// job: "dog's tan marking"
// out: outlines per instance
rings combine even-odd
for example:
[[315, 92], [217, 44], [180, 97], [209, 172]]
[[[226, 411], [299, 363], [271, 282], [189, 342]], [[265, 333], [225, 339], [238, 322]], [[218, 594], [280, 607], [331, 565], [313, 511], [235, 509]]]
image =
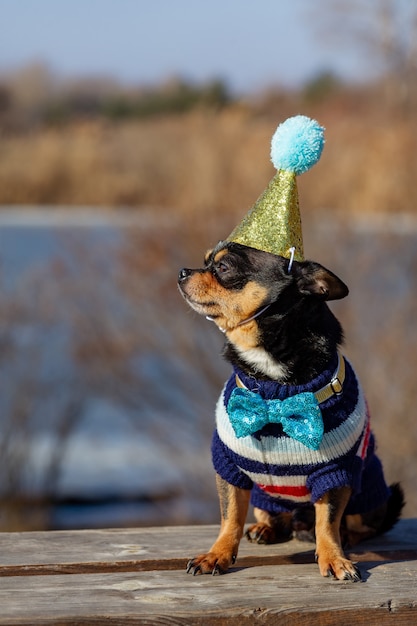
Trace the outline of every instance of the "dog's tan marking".
[[259, 343], [259, 332], [258, 325], [254, 319], [243, 327], [235, 327], [230, 330], [226, 330], [226, 334], [230, 340], [241, 353], [258, 347]]
[[[204, 271], [192, 275], [184, 289], [185, 293], [190, 300], [190, 305], [199, 312], [212, 317], [221, 330], [228, 332], [235, 330], [240, 330], [233, 338], [244, 349], [255, 347], [257, 343], [256, 339], [257, 323], [248, 324], [245, 328], [237, 329], [238, 325], [256, 312], [265, 302], [268, 292], [266, 288], [259, 285], [253, 281], [248, 282], [243, 289], [235, 292], [225, 288], [220, 284], [210, 271]], [[215, 258], [224, 256], [226, 250], [221, 250]]]
[[346, 526], [348, 530], [357, 533], [369, 533], [375, 530], [363, 523], [363, 519], [361, 514], [354, 515], [346, 515]]
[[194, 574], [217, 573], [225, 573], [236, 558], [240, 541], [243, 535], [244, 525], [248, 509], [250, 496], [250, 490], [245, 490], [232, 486], [224, 480], [218, 475], [216, 475], [216, 481], [220, 504], [221, 514], [221, 525], [220, 532], [216, 541], [210, 549], [208, 553], [199, 555], [190, 561], [188, 565], [187, 571]]
[[206, 253], [204, 257], [204, 263], [206, 264], [208, 263], [211, 256], [213, 252], [213, 249], [209, 249]]
[[350, 498], [352, 490], [348, 486], [343, 488], [331, 490], [315, 503], [316, 521], [316, 553], [321, 575], [325, 577], [332, 575], [339, 580], [360, 580], [360, 576], [359, 572], [353, 563], [345, 557], [341, 546], [340, 531], [340, 526], [343, 513]]
[[233, 342], [238, 344], [242, 342], [246, 344], [249, 338], [248, 346], [253, 347], [258, 344], [253, 342], [253, 338], [254, 330], [257, 329], [257, 324], [250, 323], [245, 327], [237, 327], [243, 322], [251, 316], [264, 305], [268, 293], [267, 289], [250, 280], [241, 291], [235, 292], [229, 290], [223, 289], [222, 300], [220, 304], [224, 321], [223, 327], [228, 331], [236, 331], [233, 337]]
[[374, 537], [377, 533], [377, 529], [367, 525], [364, 522], [361, 514], [357, 514], [355, 515], [347, 515], [345, 519], [346, 528], [345, 531], [345, 540], [350, 547], [352, 547], [364, 540]]
[[226, 249], [223, 249], [219, 251], [214, 258], [214, 263], [218, 263], [221, 259], [229, 253], [230, 252]]

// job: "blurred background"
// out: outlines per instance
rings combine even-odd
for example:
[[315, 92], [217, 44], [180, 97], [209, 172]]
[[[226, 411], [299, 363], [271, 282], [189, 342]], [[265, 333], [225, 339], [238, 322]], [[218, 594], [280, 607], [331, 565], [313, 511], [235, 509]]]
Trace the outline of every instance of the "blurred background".
[[321, 161], [298, 181], [307, 256], [329, 267], [350, 286], [349, 298], [332, 306], [346, 330], [346, 352], [359, 373], [370, 404], [376, 436], [388, 481], [401, 481], [406, 491], [406, 516], [417, 516], [417, 429], [416, 425], [417, 311], [417, 4], [412, 0], [257, 0], [212, 0], [208, 3], [189, 0], [74, 0], [65, 4], [49, 0], [3, 0], [0, 60], [0, 530], [79, 528], [218, 522], [218, 510], [210, 452], [215, 403], [230, 369], [221, 359], [222, 338], [215, 327], [189, 310], [175, 289], [178, 268], [200, 266], [205, 251], [230, 233], [266, 186], [274, 172], [269, 160], [269, 141], [279, 122], [298, 113], [314, 117], [326, 128], [326, 144]]

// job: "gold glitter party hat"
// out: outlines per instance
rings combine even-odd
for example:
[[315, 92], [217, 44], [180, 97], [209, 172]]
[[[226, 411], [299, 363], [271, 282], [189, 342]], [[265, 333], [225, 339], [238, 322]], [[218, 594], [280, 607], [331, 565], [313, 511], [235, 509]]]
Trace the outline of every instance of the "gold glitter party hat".
[[320, 158], [324, 143], [324, 130], [316, 121], [304, 116], [295, 116], [280, 124], [273, 135], [271, 143], [271, 159], [277, 171], [266, 189], [242, 221], [233, 231], [227, 240], [288, 258], [293, 258], [298, 261], [304, 260], [302, 232], [296, 180], [296, 176], [310, 169]]

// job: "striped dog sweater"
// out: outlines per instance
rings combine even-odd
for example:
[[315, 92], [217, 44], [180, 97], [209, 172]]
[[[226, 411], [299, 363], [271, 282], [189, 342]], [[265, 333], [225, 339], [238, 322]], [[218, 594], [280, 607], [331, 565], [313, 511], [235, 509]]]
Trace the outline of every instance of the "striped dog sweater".
[[369, 413], [363, 393], [353, 369], [345, 358], [345, 379], [342, 393], [331, 397], [320, 404], [324, 427], [324, 434], [319, 448], [315, 450], [286, 435], [280, 424], [268, 424], [254, 434], [238, 438], [231, 424], [227, 410], [229, 399], [236, 386], [236, 374], [247, 389], [260, 395], [266, 400], [278, 399], [282, 400], [304, 392], [316, 392], [333, 379], [338, 359], [336, 354], [332, 361], [323, 373], [304, 386], [293, 386], [270, 381], [259, 381], [246, 375], [236, 368], [226, 384], [218, 401], [216, 412], [216, 426], [212, 443], [212, 456], [214, 468], [219, 475], [230, 484], [251, 491], [251, 504], [271, 513], [291, 511], [294, 507], [319, 500], [330, 489], [348, 486], [352, 488], [352, 495], [345, 512], [350, 514], [363, 513], [378, 507], [388, 499], [390, 493], [384, 479], [381, 463], [375, 453], [375, 440], [369, 424]]

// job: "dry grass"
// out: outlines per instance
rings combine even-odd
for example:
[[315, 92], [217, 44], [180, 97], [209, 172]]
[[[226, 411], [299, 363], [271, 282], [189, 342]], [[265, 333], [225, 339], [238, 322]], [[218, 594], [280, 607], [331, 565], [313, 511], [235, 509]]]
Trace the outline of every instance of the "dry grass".
[[[254, 202], [274, 173], [269, 158], [269, 142], [276, 125], [288, 113], [280, 110], [260, 114], [252, 107], [236, 105], [217, 113], [195, 111], [183, 116], [113, 124], [102, 121], [78, 122], [59, 128], [38, 129], [27, 134], [4, 136], [0, 143], [0, 204], [22, 204], [31, 205], [60, 204], [140, 207], [144, 205], [170, 209], [192, 218], [214, 219], [227, 213], [232, 221]], [[320, 163], [299, 181], [303, 210], [329, 208], [343, 212], [386, 212], [413, 211], [417, 203], [417, 192], [413, 183], [417, 176], [417, 163], [414, 157], [417, 146], [417, 133], [413, 116], [387, 116], [371, 107], [359, 114], [350, 106], [345, 108], [319, 108], [303, 111], [316, 117], [326, 128], [326, 146]]]

